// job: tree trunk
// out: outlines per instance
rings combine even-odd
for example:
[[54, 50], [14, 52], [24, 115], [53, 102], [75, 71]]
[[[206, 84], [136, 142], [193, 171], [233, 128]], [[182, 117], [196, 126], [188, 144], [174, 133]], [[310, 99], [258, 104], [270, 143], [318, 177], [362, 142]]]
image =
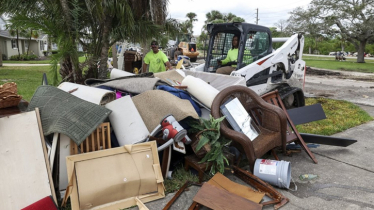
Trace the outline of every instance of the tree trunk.
[[[148, 41], [149, 40], [144, 40], [141, 44], [143, 56], [142, 54], [142, 66], [143, 68], [144, 59], [145, 55], [150, 51], [150, 47]], [[142, 72], [143, 73], [147, 72], [147, 69], [142, 69], [141, 73]], [[148, 67], [146, 68], [149, 68], [149, 64]]]
[[30, 37], [28, 43], [27, 56], [29, 55], [29, 51], [31, 42], [32, 34], [32, 30], [30, 30]]
[[0, 67], [4, 66], [3, 65], [3, 62], [1, 48], [2, 47], [0, 42]]
[[360, 41], [359, 47], [358, 48], [357, 63], [365, 63], [364, 57], [364, 53], [366, 44], [366, 40], [364, 41]]
[[117, 51], [116, 44], [115, 42], [112, 46], [112, 52], [113, 64], [113, 68], [117, 68], [118, 69], [117, 53]]
[[48, 56], [52, 54], [52, 41], [50, 37], [48, 35], [48, 42], [47, 51], [46, 55]]
[[76, 61], [74, 61], [74, 57], [70, 56], [68, 56], [61, 62], [60, 63], [60, 71], [59, 69], [60, 74], [62, 77], [63, 82], [70, 82], [79, 84], [83, 84], [84, 80], [82, 76], [82, 73], [79, 68], [76, 67], [74, 63], [78, 62]]
[[98, 78], [101, 79], [106, 79], [107, 77], [107, 68], [108, 52], [110, 40], [109, 39], [109, 34], [111, 30], [112, 20], [111, 18], [107, 16], [105, 22], [104, 22], [102, 39], [103, 43], [101, 50], [100, 59], [100, 65], [98, 74]]
[[17, 40], [16, 38], [17, 43], [18, 55], [18, 59], [19, 61], [21, 56], [20, 55], [19, 42], [19, 33], [17, 28]]
[[0, 42], [0, 67], [4, 66], [3, 65], [3, 58], [2, 60], [3, 56], [2, 57], [2, 52], [1, 49], [2, 51], [2, 46], [3, 42], [1, 40]]
[[312, 50], [310, 46], [309, 49], [309, 54], [312, 54]]

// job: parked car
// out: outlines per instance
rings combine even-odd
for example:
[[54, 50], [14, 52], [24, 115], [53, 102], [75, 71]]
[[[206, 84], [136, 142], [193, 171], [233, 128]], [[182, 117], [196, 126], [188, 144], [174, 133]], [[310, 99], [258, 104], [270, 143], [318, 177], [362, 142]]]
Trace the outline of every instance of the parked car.
[[331, 52], [328, 54], [332, 56], [336, 55], [336, 52]]

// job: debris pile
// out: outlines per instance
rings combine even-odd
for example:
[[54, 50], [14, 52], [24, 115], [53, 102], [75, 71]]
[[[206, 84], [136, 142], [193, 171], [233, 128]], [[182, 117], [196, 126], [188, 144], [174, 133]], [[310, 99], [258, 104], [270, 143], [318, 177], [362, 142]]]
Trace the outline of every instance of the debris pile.
[[[181, 154], [185, 160], [185, 169], [197, 169], [201, 183], [205, 173], [213, 164], [220, 164], [231, 167], [232, 173], [249, 185], [236, 184], [217, 171], [212, 171], [216, 174], [203, 185], [191, 202], [190, 210], [198, 206], [213, 208], [230, 205], [231, 209], [245, 205], [255, 209], [261, 209], [266, 205], [273, 205], [276, 210], [287, 203], [288, 199], [264, 181], [272, 176], [284, 179], [278, 187], [289, 188], [290, 167], [274, 167], [279, 159], [273, 149], [279, 146], [286, 154], [286, 146], [292, 141], [301, 146], [292, 150], [304, 149], [313, 161], [318, 163], [303, 139], [304, 135], [297, 132], [291, 116], [299, 116], [308, 107], [290, 114], [285, 109], [277, 92], [266, 94], [262, 98], [246, 87], [245, 78], [183, 70], [175, 70], [159, 73], [132, 74], [113, 68], [110, 78], [106, 80], [90, 79], [85, 81], [86, 86], [64, 82], [57, 87], [43, 85], [38, 87], [30, 102], [20, 101], [10, 107], [0, 107], [0, 139], [0, 165], [7, 169], [0, 176], [0, 200], [4, 209], [40, 209], [43, 205], [57, 210], [58, 200], [63, 200], [63, 206], [70, 196], [71, 209], [123, 209], [136, 205], [141, 209], [148, 209], [144, 203], [165, 197], [163, 182], [173, 168], [173, 162], [178, 159], [175, 153]], [[205, 156], [220, 138], [221, 134], [229, 143], [219, 145], [222, 150], [217, 150], [207, 158]], [[238, 167], [243, 157], [247, 159], [250, 172]], [[272, 150], [276, 160], [264, 160], [258, 159]], [[323, 118], [321, 107], [315, 106], [313, 110], [319, 110], [320, 115], [313, 115], [309, 121]], [[203, 124], [209, 121], [211, 127], [197, 127], [190, 121], [199, 121]], [[176, 195], [180, 195], [191, 183], [186, 183]], [[164, 209], [168, 209], [177, 198], [173, 198]], [[196, 152], [206, 151], [199, 159]], [[352, 140], [346, 140], [345, 146], [355, 142]], [[334, 146], [334, 139], [329, 138], [329, 144]], [[305, 124], [308, 119], [297, 120]], [[313, 176], [302, 176], [304, 180]]]

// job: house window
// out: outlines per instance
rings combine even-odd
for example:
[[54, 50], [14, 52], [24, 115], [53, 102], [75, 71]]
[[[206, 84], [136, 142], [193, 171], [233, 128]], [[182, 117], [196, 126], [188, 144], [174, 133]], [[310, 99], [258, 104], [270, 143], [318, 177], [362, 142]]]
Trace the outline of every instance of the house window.
[[16, 40], [11, 40], [11, 44], [13, 49], [17, 49], [17, 45]]
[[44, 42], [40, 40], [39, 42], [40, 46], [40, 50], [43, 51], [44, 49]]

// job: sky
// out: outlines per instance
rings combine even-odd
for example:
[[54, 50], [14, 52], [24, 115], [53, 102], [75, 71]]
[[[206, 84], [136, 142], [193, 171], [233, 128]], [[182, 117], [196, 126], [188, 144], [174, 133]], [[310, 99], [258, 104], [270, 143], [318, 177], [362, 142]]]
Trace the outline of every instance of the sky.
[[312, 0], [169, 0], [168, 9], [168, 17], [174, 18], [183, 21], [187, 20], [186, 14], [190, 12], [196, 13], [198, 21], [194, 23], [194, 35], [199, 35], [206, 19], [206, 14], [212, 10], [217, 10], [223, 13], [227, 13], [231, 12], [237, 16], [242, 17], [248, 23], [255, 23], [257, 10], [258, 7], [258, 17], [259, 19], [258, 24], [263, 26], [274, 27], [276, 22], [282, 19], [287, 20], [290, 15], [289, 14], [294, 8], [299, 7], [307, 8], [307, 6]]

